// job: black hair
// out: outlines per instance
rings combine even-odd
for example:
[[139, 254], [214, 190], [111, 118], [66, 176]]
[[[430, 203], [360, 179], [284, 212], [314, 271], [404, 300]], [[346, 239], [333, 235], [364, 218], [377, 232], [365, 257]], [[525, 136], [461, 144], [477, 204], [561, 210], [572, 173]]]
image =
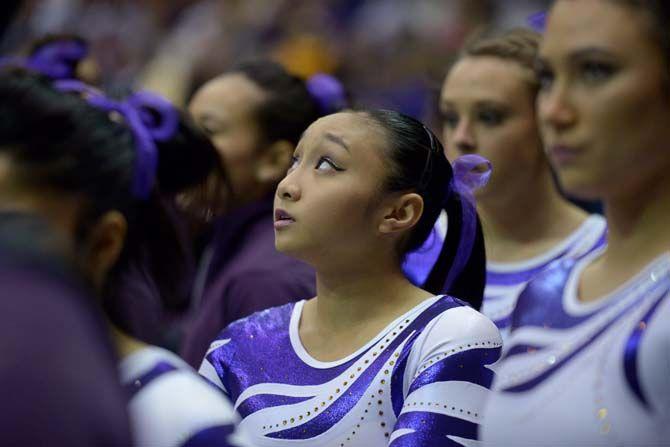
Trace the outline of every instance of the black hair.
[[296, 146], [302, 134], [310, 124], [317, 120], [322, 115], [317, 102], [311, 95], [304, 80], [291, 74], [281, 64], [268, 60], [254, 60], [244, 62], [232, 68], [229, 73], [239, 73], [258, 86], [265, 94], [265, 98], [255, 111], [255, 117], [259, 125], [264, 141], [272, 143], [276, 141], [285, 140]]
[[127, 125], [110, 118], [109, 114], [90, 105], [80, 96], [57, 91], [46, 78], [18, 70], [0, 72], [0, 154], [7, 153], [12, 161], [12, 174], [19, 184], [35, 188], [43, 187], [82, 198], [83, 212], [78, 218], [77, 240], [82, 243], [90, 226], [104, 213], [111, 210], [119, 210], [128, 222], [128, 231], [122, 254], [107, 279], [103, 293], [104, 305], [112, 322], [133, 334], [121, 316], [127, 309], [121, 309], [116, 298], [124, 274], [136, 263], [144, 263], [155, 281], [165, 305], [171, 307], [184, 305], [181, 298], [176, 296], [175, 285], [181, 277], [181, 253], [185, 250], [177, 244], [176, 230], [171, 224], [163, 199], [203, 180], [219, 162], [216, 151], [210, 142], [185, 116], [181, 117], [174, 137], [167, 142], [156, 142], [159, 153], [156, 184], [150, 199], [140, 200], [133, 196], [132, 187], [134, 177], [136, 150], [133, 136]]
[[400, 260], [408, 253], [420, 247], [429, 235], [442, 210], [446, 211], [448, 218], [448, 232], [438, 259], [422, 288], [435, 294], [445, 293], [464, 300], [478, 310], [481, 306], [485, 281], [486, 261], [482, 229], [477, 215], [474, 243], [471, 252], [463, 269], [447, 289], [443, 290], [444, 284], [455, 259], [463, 231], [463, 213], [462, 200], [468, 200], [452, 188], [453, 170], [438, 139], [427, 127], [417, 120], [398, 112], [385, 110], [363, 110], [359, 112], [372, 120], [374, 124], [380, 127], [386, 135], [386, 153], [384, 158], [388, 163], [390, 173], [383, 187], [386, 192], [414, 191], [423, 198], [424, 208], [422, 216], [407, 238], [397, 247]]

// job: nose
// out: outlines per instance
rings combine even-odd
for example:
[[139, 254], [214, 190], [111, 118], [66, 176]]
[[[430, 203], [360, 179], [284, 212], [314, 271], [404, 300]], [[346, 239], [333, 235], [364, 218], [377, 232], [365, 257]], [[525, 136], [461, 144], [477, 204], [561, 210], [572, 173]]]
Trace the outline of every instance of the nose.
[[568, 128], [574, 124], [576, 120], [576, 111], [575, 106], [570, 96], [567, 86], [556, 83], [551, 89], [539, 93], [537, 100], [537, 107], [539, 120], [542, 126], [558, 131]]
[[453, 147], [461, 152], [469, 153], [476, 151], [476, 139], [470, 120], [466, 119], [461, 119], [458, 123], [454, 131], [452, 142]]
[[300, 188], [293, 173], [289, 172], [279, 184], [276, 193], [277, 197], [283, 200], [290, 201], [296, 201], [300, 199], [301, 193]]

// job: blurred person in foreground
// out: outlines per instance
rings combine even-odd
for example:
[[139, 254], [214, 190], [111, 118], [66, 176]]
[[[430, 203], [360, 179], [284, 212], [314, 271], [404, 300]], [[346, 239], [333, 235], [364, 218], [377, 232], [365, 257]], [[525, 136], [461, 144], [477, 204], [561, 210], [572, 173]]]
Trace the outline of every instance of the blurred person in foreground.
[[26, 211], [8, 195], [7, 157], [0, 148], [0, 278], [0, 350], [2, 357], [0, 364], [0, 445], [110, 446], [131, 445], [131, 438], [126, 407], [126, 396], [118, 381], [115, 355], [104, 318], [95, 301], [94, 294], [67, 252], [65, 243], [48, 223]]
[[663, 0], [558, 0], [553, 4], [539, 52], [537, 74], [540, 87], [537, 104], [539, 125], [548, 155], [565, 192], [583, 199], [602, 199], [608, 226], [608, 245], [579, 260], [563, 258], [531, 281], [518, 299], [506, 353], [498, 367], [492, 393], [484, 416], [483, 439], [489, 445], [538, 446], [656, 446], [667, 445], [670, 434], [670, 289], [670, 103], [670, 3]]
[[[40, 216], [52, 224], [64, 242], [68, 254], [84, 274], [99, 297], [109, 323], [108, 328], [120, 359], [118, 370], [129, 399], [128, 410], [135, 444], [173, 446], [207, 444], [234, 445], [235, 416], [228, 402], [173, 353], [141, 341], [128, 326], [126, 307], [134, 304], [119, 299], [119, 286], [123, 284], [128, 270], [147, 254], [159, 258], [175, 240], [163, 238], [162, 226], [170, 224], [160, 219], [160, 193], [174, 193], [201, 181], [218, 161], [215, 151], [207, 139], [165, 100], [147, 92], [137, 92], [122, 100], [114, 100], [76, 80], [53, 81], [20, 71], [13, 70], [0, 74], [0, 154], [4, 163], [4, 199], [7, 207]], [[68, 366], [74, 375], [83, 357]], [[93, 392], [87, 398], [97, 403], [97, 393]], [[110, 371], [117, 372], [117, 366], [111, 365]]]

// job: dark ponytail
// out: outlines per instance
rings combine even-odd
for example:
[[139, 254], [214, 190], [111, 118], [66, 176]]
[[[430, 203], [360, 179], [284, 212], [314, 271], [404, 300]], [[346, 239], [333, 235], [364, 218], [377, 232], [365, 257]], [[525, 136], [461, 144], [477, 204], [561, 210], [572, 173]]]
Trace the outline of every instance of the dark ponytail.
[[[448, 231], [440, 254], [423, 287], [426, 290], [434, 294], [445, 293], [464, 300], [477, 310], [481, 309], [486, 279], [486, 261], [483, 232], [479, 220], [476, 220], [476, 234], [468, 262], [460, 273], [451, 284], [448, 291], [443, 290], [445, 280], [454, 261], [459, 243], [460, 231]], [[462, 217], [462, 204], [459, 195], [453, 195], [447, 202], [444, 209], [449, 217], [449, 224], [460, 221]]]
[[[365, 110], [360, 112], [383, 130], [387, 137], [386, 146], [390, 174], [386, 180], [385, 189], [390, 192], [414, 191], [424, 199], [424, 211], [416, 226], [398, 248], [400, 262], [409, 253], [419, 248], [429, 236], [441, 211], [446, 211], [448, 219], [448, 231], [437, 261], [422, 288], [434, 294], [448, 294], [464, 300], [477, 309], [481, 306], [485, 281], [485, 254], [482, 231], [476, 211], [464, 192], [457, 187], [452, 166], [446, 158], [441, 144], [435, 135], [419, 121], [398, 112], [383, 110]], [[471, 223], [471, 228], [464, 228], [467, 223]]]

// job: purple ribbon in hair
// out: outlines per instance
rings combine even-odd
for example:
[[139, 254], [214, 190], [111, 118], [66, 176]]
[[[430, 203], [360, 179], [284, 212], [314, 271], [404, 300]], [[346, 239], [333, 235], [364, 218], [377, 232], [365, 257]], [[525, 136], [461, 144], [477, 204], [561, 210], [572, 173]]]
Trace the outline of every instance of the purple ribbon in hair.
[[0, 59], [0, 66], [14, 66], [23, 68], [40, 73], [54, 80], [73, 79], [75, 75], [74, 71], [78, 62], [84, 59], [88, 54], [88, 46], [84, 42], [76, 40], [57, 40], [43, 44], [39, 47], [27, 58], [19, 57], [8, 57]]
[[336, 78], [330, 75], [322, 73], [318, 73], [310, 77], [306, 82], [306, 86], [311, 96], [318, 105], [321, 113], [325, 115], [333, 113], [346, 107], [347, 103], [343, 86]]
[[158, 95], [145, 91], [136, 92], [124, 101], [115, 101], [105, 96], [98, 90], [79, 81], [73, 80], [61, 80], [54, 83], [57, 89], [66, 92], [74, 92], [82, 94], [88, 103], [95, 107], [105, 111], [119, 113], [132, 133], [135, 141], [136, 151], [136, 157], [135, 172], [132, 191], [134, 196], [139, 199], [144, 199], [148, 198], [155, 182], [158, 163], [158, 150], [154, 141], [166, 141], [174, 135], [178, 127], [179, 121], [178, 112], [170, 102]]
[[459, 194], [462, 210], [461, 235], [455, 257], [446, 279], [442, 290], [447, 292], [455, 280], [466, 266], [472, 252], [476, 236], [477, 226], [476, 202], [474, 196], [474, 191], [486, 185], [491, 175], [492, 165], [490, 161], [483, 157], [473, 154], [467, 154], [458, 158], [452, 163], [453, 177], [449, 186], [448, 201], [450, 194]]

